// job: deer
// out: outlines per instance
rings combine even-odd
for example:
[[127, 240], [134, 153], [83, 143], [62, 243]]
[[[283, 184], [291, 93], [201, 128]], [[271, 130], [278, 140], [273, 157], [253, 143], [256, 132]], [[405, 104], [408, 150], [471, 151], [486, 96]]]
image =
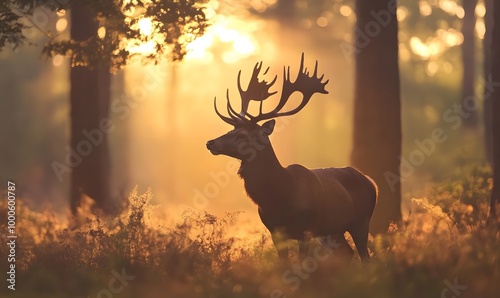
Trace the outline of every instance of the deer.
[[[271, 82], [259, 79], [262, 63], [256, 63], [246, 91], [241, 86], [241, 69], [238, 74], [237, 83], [241, 101], [241, 112], [236, 112], [229, 99], [229, 88], [226, 93], [226, 107], [228, 115], [224, 115], [217, 109], [217, 97], [214, 98], [214, 108], [217, 115], [225, 122], [233, 127], [231, 131], [206, 143], [207, 149], [214, 155], [225, 155], [242, 161], [238, 173], [243, 180], [246, 193], [258, 207], [258, 213], [262, 222], [271, 234], [271, 238], [280, 258], [285, 261], [289, 259], [289, 249], [287, 243], [291, 240], [298, 241], [300, 259], [307, 256], [312, 238], [324, 239], [329, 236], [347, 255], [349, 262], [354, 257], [354, 251], [343, 235], [348, 232], [352, 238], [361, 261], [365, 261], [370, 258], [367, 246], [370, 220], [378, 198], [378, 187], [372, 179], [353, 167], [309, 169], [299, 164], [294, 164], [284, 167], [279, 162], [269, 138], [273, 131], [278, 117], [294, 115], [303, 109], [315, 93], [328, 94], [325, 87], [329, 80], [323, 81], [324, 74], [318, 77], [318, 60], [311, 76], [304, 66], [304, 53], [302, 53], [300, 65], [296, 79], [292, 82], [290, 75], [290, 66], [283, 68], [283, 83], [280, 98], [275, 108], [268, 112], [263, 112], [263, 102], [277, 92], [270, 92], [270, 88], [276, 83], [277, 74]], [[302, 95], [300, 103], [292, 109], [282, 111], [293, 92], [298, 92]], [[253, 115], [247, 110], [251, 100], [260, 102], [258, 114]]]

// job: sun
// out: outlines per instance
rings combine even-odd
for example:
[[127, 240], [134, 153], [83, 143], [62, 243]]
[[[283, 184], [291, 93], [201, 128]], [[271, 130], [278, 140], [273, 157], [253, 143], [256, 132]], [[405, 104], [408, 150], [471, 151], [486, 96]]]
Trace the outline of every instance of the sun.
[[210, 62], [214, 60], [214, 56], [213, 52], [220, 52], [222, 61], [229, 64], [233, 63], [257, 53], [259, 49], [255, 38], [253, 34], [255, 30], [255, 26], [251, 25], [245, 21], [231, 17], [225, 16], [216, 16], [213, 23], [207, 30], [204, 35], [197, 38], [191, 42], [186, 47], [187, 51], [186, 60], [201, 60], [204, 62]]

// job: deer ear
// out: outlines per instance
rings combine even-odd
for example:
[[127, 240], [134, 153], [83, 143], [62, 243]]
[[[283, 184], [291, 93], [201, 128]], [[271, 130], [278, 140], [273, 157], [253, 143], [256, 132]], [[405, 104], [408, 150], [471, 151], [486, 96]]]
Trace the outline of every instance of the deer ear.
[[275, 119], [271, 119], [263, 124], [262, 127], [263, 132], [267, 135], [271, 135], [272, 131], [273, 133], [274, 127], [276, 122]]

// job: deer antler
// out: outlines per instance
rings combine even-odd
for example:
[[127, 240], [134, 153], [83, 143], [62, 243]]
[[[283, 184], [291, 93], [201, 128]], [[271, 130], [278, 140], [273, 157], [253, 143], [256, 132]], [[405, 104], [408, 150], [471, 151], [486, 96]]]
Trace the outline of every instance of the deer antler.
[[[262, 62], [258, 63], [254, 66], [253, 72], [246, 91], [241, 88], [241, 70], [238, 74], [238, 89], [240, 93], [241, 101], [241, 112], [238, 114], [232, 107], [229, 98], [229, 91], [226, 92], [228, 117], [224, 116], [217, 110], [216, 99], [214, 99], [214, 104], [216, 112], [223, 121], [234, 126], [242, 124], [251, 123], [255, 124], [260, 121], [278, 117], [292, 115], [297, 113], [307, 104], [314, 93], [328, 94], [325, 87], [329, 80], [322, 82], [324, 75], [318, 76], [317, 68], [319, 63], [316, 61], [314, 70], [311, 76], [305, 67], [304, 70], [304, 53], [302, 53], [300, 67], [296, 78], [293, 83], [290, 78], [290, 67], [284, 67], [283, 74], [283, 85], [280, 99], [278, 105], [270, 112], [263, 113], [263, 101], [278, 92], [269, 92], [270, 87], [276, 82], [277, 76], [269, 83], [265, 80], [259, 81], [258, 76], [262, 67]], [[292, 94], [296, 91], [302, 93], [303, 97], [301, 103], [294, 109], [284, 112], [280, 112], [287, 102]], [[248, 107], [250, 100], [260, 101], [259, 114], [254, 116], [248, 113]], [[264, 73], [264, 76], [269, 69], [268, 67]]]
[[[276, 82], [277, 74], [269, 84], [266, 80], [259, 81], [258, 77], [262, 66], [262, 61], [254, 66], [253, 72], [246, 91], [243, 90], [241, 86], [241, 70], [239, 71], [237, 79], [237, 83], [242, 103], [242, 109], [240, 115], [246, 115], [247, 111], [250, 100], [262, 101], [277, 93], [277, 91], [270, 93], [269, 90], [272, 85]], [[265, 70], [264, 75], [269, 71], [269, 67]]]

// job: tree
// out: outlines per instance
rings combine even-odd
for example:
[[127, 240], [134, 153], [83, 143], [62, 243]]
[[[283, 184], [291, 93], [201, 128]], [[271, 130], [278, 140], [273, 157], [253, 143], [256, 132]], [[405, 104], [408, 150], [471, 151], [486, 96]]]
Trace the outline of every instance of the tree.
[[[484, 79], [487, 80], [491, 75], [491, 50], [492, 30], [494, 22], [493, 17], [493, 0], [485, 0], [486, 12], [484, 17], [485, 25], [485, 29], [486, 29], [483, 41], [484, 65]], [[485, 88], [484, 93], [484, 111], [485, 143], [486, 159], [489, 164], [493, 167], [493, 155], [492, 132], [492, 103], [490, 91], [488, 88]]]
[[[86, 157], [81, 159], [81, 163], [72, 169], [70, 189], [71, 212], [76, 213], [83, 194], [89, 195], [96, 203], [96, 207], [111, 215], [119, 210], [114, 204], [110, 189], [110, 171], [111, 165], [108, 141], [108, 128], [102, 129], [109, 114], [110, 96], [110, 84], [111, 76], [108, 68], [98, 65], [91, 68], [76, 65], [70, 69], [70, 101], [71, 111], [70, 146], [73, 151], [79, 154], [86, 155], [83, 151], [91, 151]], [[93, 38], [99, 27], [96, 12], [77, 1], [71, 7], [71, 39], [76, 42], [84, 42]], [[92, 145], [87, 149], [83, 149], [83, 145]]]
[[[78, 1], [26, 0], [8, 0], [0, 3], [0, 48], [8, 44], [18, 46], [27, 40], [21, 31], [27, 27], [20, 19], [32, 15], [36, 7], [43, 6], [53, 10], [70, 9], [72, 18], [71, 35], [69, 40], [50, 40], [43, 50], [44, 54], [51, 56], [62, 54], [70, 58], [72, 68], [70, 74], [71, 129], [70, 144], [73, 159], [79, 160], [72, 165], [53, 164], [54, 169], [63, 178], [62, 173], [71, 173], [71, 209], [75, 213], [84, 193], [94, 199], [97, 207], [108, 213], [114, 213], [116, 209], [109, 192], [110, 162], [107, 134], [113, 127], [109, 122], [110, 86], [110, 73], [115, 72], [136, 57], [140, 57], [143, 61], [156, 63], [165, 58], [174, 61], [182, 60], [186, 52], [186, 45], [195, 38], [204, 33], [207, 23], [202, 5], [205, 1], [184, 0], [176, 1], [161, 0], [141, 1], [102, 1], [82, 0]], [[134, 47], [147, 42], [154, 42], [154, 51], [146, 54], [134, 51]], [[144, 19], [150, 20], [153, 34], [142, 33], [139, 22]]]
[[498, 220], [497, 209], [500, 202], [500, 91], [497, 82], [500, 82], [500, 4], [496, 0], [493, 4], [493, 14], [494, 24], [492, 32], [492, 39], [491, 54], [492, 68], [491, 68], [493, 86], [491, 94], [492, 108], [492, 132], [493, 154], [493, 187], [490, 200], [489, 222], [491, 223]]
[[353, 144], [353, 148], [351, 156], [352, 164], [374, 179], [379, 187], [379, 200], [372, 219], [371, 233], [379, 233], [387, 231], [390, 222], [397, 222], [401, 220], [401, 178], [400, 173], [401, 143], [400, 87], [398, 57], [398, 25], [396, 17], [396, 0], [375, 0], [369, 1], [357, 0], [356, 4], [355, 59], [355, 78]]
[[296, 16], [296, 5], [295, 0], [278, 0], [276, 4], [276, 7], [274, 8], [276, 15], [281, 22], [286, 23], [284, 24], [290, 23], [295, 20]]
[[[475, 30], [476, 20], [475, 11], [477, 0], [462, 0], [462, 4], [465, 14], [462, 21], [462, 27], [461, 31], [463, 36], [463, 42], [461, 46], [463, 71], [462, 78], [462, 92], [461, 96], [462, 106], [467, 102], [467, 98], [475, 96], [475, 90], [474, 85], [475, 79]], [[472, 111], [469, 111], [469, 116], [464, 119], [464, 124], [468, 127], [472, 128], [476, 126], [478, 118], [476, 109]]]

